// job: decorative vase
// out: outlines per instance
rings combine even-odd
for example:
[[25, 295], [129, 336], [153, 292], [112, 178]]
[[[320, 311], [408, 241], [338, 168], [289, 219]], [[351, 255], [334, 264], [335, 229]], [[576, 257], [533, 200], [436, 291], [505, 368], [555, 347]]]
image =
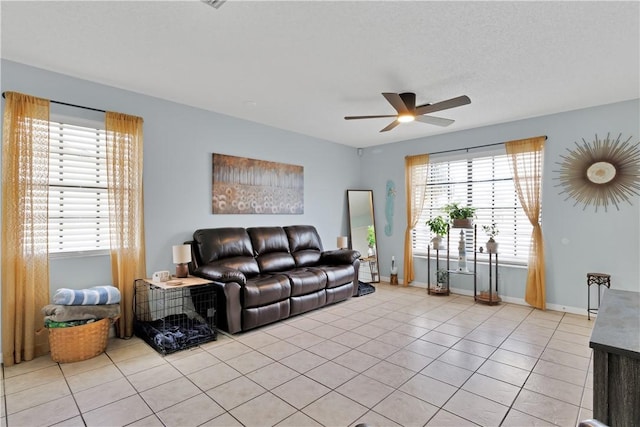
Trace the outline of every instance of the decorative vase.
[[369, 246], [368, 249], [368, 256], [371, 257], [375, 256], [375, 251], [373, 247], [371, 246]]
[[463, 272], [467, 272], [466, 249], [465, 235], [464, 230], [460, 230], [460, 238], [458, 248], [459, 253], [458, 260], [458, 271]]
[[443, 249], [442, 241], [442, 237], [440, 236], [434, 236], [431, 241], [433, 249], [436, 250], [437, 250]]
[[467, 229], [473, 228], [473, 219], [471, 218], [465, 218], [463, 219], [453, 219], [452, 222], [453, 228], [469, 228]]
[[492, 238], [490, 238], [487, 242], [486, 244], [487, 252], [493, 254], [497, 253], [498, 247], [498, 243]]

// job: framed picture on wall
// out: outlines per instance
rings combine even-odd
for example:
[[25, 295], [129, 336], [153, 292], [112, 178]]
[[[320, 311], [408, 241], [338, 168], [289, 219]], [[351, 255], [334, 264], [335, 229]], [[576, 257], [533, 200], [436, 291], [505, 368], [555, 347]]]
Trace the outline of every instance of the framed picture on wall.
[[212, 214], [304, 214], [304, 171], [302, 166], [281, 163], [213, 153], [212, 158], [212, 175], [213, 179], [212, 194]]

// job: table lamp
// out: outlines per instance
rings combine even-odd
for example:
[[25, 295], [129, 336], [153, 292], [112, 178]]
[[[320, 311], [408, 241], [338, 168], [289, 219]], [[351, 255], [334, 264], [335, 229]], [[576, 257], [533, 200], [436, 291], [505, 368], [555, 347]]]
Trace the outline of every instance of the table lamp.
[[186, 245], [175, 245], [172, 247], [173, 253], [173, 261], [176, 265], [176, 278], [186, 278], [188, 275], [188, 264], [191, 260], [191, 248], [188, 244]]
[[348, 237], [346, 236], [338, 236], [337, 239], [337, 247], [340, 249], [347, 249], [348, 247]]

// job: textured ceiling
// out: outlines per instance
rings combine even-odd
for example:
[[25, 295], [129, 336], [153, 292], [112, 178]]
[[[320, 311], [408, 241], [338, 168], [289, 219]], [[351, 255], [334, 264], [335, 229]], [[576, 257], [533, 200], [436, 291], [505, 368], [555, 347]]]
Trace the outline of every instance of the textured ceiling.
[[[1, 56], [10, 60], [352, 146], [365, 147], [631, 99], [640, 98], [640, 2], [549, 2], [259, 1], [228, 0], [218, 9], [195, 1], [82, 1], [1, 1]], [[402, 125], [387, 133], [378, 132], [390, 122], [389, 118], [345, 122], [344, 115], [393, 114], [393, 109], [379, 93], [416, 91], [418, 104], [435, 102], [465, 94], [473, 103], [433, 115], [457, 120], [453, 125], [443, 128], [416, 122]]]

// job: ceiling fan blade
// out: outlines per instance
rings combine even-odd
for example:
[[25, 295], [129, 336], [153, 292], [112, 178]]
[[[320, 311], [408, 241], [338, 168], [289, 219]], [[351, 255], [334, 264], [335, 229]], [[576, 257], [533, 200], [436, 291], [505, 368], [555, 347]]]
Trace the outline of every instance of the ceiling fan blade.
[[400, 115], [405, 114], [409, 114], [410, 112], [402, 99], [399, 94], [395, 93], [381, 93]]
[[426, 116], [422, 115], [424, 116], [417, 116], [416, 115], [415, 120], [424, 123], [440, 126], [448, 126], [455, 122], [455, 120], [437, 117], [431, 116]]
[[344, 119], [347, 120], [363, 119], [382, 118], [396, 117], [396, 115], [372, 115], [368, 116], [345, 116]]
[[420, 106], [416, 107], [416, 115], [421, 115], [448, 109], [453, 108], [471, 103], [469, 96], [464, 95], [444, 101], [433, 104], [427, 104]]
[[381, 130], [380, 131], [380, 132], [384, 132], [392, 130], [394, 128], [400, 124], [400, 122], [396, 120], [395, 120], [392, 122], [387, 126]]

